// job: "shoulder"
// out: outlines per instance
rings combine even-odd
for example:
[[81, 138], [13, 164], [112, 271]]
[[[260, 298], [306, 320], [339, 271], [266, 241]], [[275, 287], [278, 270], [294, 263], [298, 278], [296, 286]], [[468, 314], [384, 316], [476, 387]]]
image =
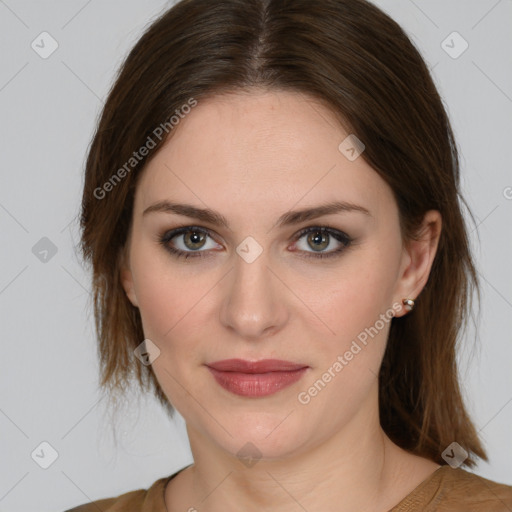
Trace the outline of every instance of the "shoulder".
[[449, 466], [442, 466], [417, 488], [396, 508], [396, 512], [420, 510], [419, 506], [426, 512], [434, 511], [439, 512], [512, 512], [512, 486], [490, 480], [469, 472], [460, 468], [453, 469]]
[[147, 491], [142, 489], [133, 491], [114, 497], [102, 499], [79, 505], [63, 512], [118, 512], [133, 511], [133, 512], [142, 510], [142, 504]]
[[114, 497], [106, 498], [82, 504], [73, 508], [69, 509], [63, 512], [144, 512], [148, 511], [160, 512], [163, 501], [163, 492], [166, 484], [170, 477], [164, 477], [153, 483], [149, 489], [140, 489], [131, 491]]
[[143, 497], [146, 491], [142, 490], [137, 490], [115, 497], [102, 499], [83, 504], [67, 510], [63, 512], [123, 512], [128, 510], [139, 511]]
[[447, 492], [444, 499], [447, 503], [454, 500], [458, 503], [465, 502], [467, 505], [465, 510], [485, 510], [488, 512], [508, 511], [512, 510], [512, 486], [490, 480], [469, 472], [462, 469], [453, 469], [450, 467], [446, 467], [446, 481], [445, 485]]

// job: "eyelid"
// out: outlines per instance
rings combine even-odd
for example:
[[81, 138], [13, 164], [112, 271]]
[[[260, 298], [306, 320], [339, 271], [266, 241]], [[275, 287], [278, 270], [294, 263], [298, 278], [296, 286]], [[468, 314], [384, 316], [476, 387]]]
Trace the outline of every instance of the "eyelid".
[[338, 234], [342, 238], [350, 239], [349, 235], [341, 230], [334, 227], [328, 224], [324, 223], [325, 224], [313, 224], [302, 229], [294, 235], [293, 239], [296, 240], [302, 237], [304, 234], [316, 231], [322, 232], [326, 232], [332, 235], [334, 233]]

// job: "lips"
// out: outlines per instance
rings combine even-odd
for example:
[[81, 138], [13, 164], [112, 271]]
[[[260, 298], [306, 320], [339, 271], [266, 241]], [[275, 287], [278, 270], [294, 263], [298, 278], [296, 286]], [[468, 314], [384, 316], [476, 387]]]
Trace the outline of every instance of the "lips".
[[228, 391], [239, 396], [252, 397], [261, 397], [270, 395], [275, 393], [299, 380], [307, 370], [309, 366], [282, 360], [270, 359], [253, 362], [240, 359], [230, 359], [207, 364], [209, 370], [219, 385]]
[[273, 359], [262, 360], [254, 362], [240, 359], [230, 359], [207, 364], [207, 366], [219, 371], [230, 372], [235, 372], [253, 374], [259, 373], [292, 371], [307, 367], [307, 365], [293, 363], [288, 361]]

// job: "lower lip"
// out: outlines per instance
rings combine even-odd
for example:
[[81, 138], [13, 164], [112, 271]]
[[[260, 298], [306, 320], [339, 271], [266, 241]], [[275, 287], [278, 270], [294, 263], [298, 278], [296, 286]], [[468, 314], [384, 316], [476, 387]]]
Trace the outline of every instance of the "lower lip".
[[302, 368], [297, 370], [289, 371], [272, 372], [255, 374], [221, 371], [208, 367], [218, 384], [228, 391], [237, 395], [249, 397], [261, 397], [271, 395], [287, 387], [301, 379], [307, 368]]

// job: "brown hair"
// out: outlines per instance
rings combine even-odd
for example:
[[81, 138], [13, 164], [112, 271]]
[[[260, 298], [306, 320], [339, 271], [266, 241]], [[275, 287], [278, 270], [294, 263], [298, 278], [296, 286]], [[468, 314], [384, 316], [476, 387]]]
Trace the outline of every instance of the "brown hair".
[[[431, 274], [412, 314], [393, 319], [379, 378], [380, 417], [382, 428], [398, 446], [443, 465], [442, 451], [455, 440], [470, 453], [464, 464], [472, 468], [475, 463], [471, 453], [487, 461], [487, 457], [467, 412], [459, 386], [456, 353], [462, 329], [470, 318], [472, 293], [479, 288], [461, 208], [465, 201], [460, 195], [458, 153], [447, 114], [424, 61], [402, 29], [378, 8], [363, 0], [182, 0], [153, 22], [128, 55], [110, 91], [89, 150], [86, 164], [81, 219], [83, 256], [92, 266], [95, 322], [98, 336], [102, 388], [121, 395], [133, 378], [143, 390], [150, 389], [169, 411], [173, 411], [149, 366], [141, 365], [132, 352], [144, 339], [139, 311], [128, 300], [120, 282], [120, 259], [130, 228], [136, 179], [167, 138], [154, 140], [155, 129], [167, 122], [182, 106], [217, 94], [258, 88], [301, 92], [322, 102], [334, 113], [348, 133], [356, 134], [366, 145], [363, 157], [390, 186], [398, 204], [403, 240], [413, 239], [425, 212], [431, 209], [441, 211], [443, 227]], [[151, 136], [156, 146], [130, 169], [125, 166], [136, 151], [147, 143]]]

